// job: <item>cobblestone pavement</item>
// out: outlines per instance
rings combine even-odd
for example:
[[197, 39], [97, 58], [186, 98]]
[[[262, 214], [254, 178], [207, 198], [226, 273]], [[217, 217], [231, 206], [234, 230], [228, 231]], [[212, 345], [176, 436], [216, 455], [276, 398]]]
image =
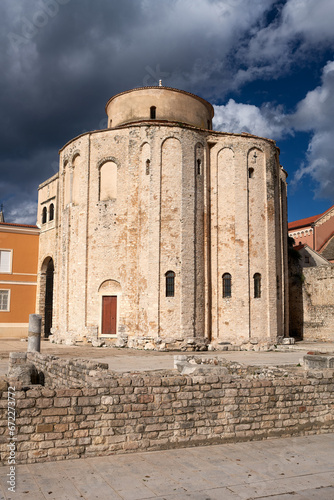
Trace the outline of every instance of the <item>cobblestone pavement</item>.
[[25, 465], [16, 466], [16, 492], [9, 492], [6, 484], [8, 469], [6, 465], [0, 468], [0, 499], [23, 500], [80, 500], [241, 500], [259, 499], [282, 500], [334, 500], [334, 433], [314, 436], [287, 438], [271, 440], [152, 452]]
[[[55, 355], [66, 358], [84, 358], [104, 362], [109, 364], [109, 369], [119, 372], [130, 371], [143, 371], [163, 369], [174, 369], [174, 354], [183, 354], [180, 352], [164, 352], [150, 351], [104, 347], [78, 346], [71, 346], [51, 344], [47, 341], [41, 341], [41, 352], [47, 354]], [[297, 365], [303, 356], [310, 351], [334, 352], [334, 343], [306, 342], [300, 342], [282, 351], [259, 352], [253, 351], [220, 351], [189, 353], [207, 357], [214, 356], [222, 357], [228, 360], [243, 363], [247, 365], [273, 366], [282, 365]], [[27, 349], [27, 342], [23, 342], [19, 340], [15, 340], [0, 339], [0, 375], [4, 375], [7, 372], [9, 352], [25, 352]]]

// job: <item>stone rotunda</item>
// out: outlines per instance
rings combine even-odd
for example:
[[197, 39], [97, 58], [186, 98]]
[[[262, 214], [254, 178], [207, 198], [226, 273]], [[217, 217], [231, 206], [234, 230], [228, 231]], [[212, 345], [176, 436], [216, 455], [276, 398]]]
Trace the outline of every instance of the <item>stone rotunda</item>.
[[217, 347], [228, 343], [246, 347], [268, 345], [287, 335], [288, 318], [286, 173], [280, 165], [278, 149], [273, 140], [250, 135], [212, 131], [213, 106], [202, 98], [181, 90], [159, 86], [133, 89], [114, 96], [107, 102], [108, 129], [86, 133], [69, 141], [60, 151], [59, 172], [39, 186], [38, 222], [41, 227], [39, 257], [38, 312], [43, 315], [44, 334], [62, 342], [109, 340], [133, 347], [157, 348], [212, 344]]

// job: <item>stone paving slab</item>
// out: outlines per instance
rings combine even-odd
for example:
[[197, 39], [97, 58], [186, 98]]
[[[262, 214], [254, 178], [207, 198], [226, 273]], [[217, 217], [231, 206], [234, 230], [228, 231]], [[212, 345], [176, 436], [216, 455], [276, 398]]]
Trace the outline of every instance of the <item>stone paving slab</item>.
[[43, 500], [47, 499], [82, 500], [251, 500], [259, 499], [282, 500], [334, 500], [334, 433], [313, 436], [275, 439], [271, 440], [142, 453], [23, 465], [16, 466], [17, 487], [15, 493], [8, 492], [6, 484], [8, 467], [0, 467], [0, 498], [6, 500]]
[[[163, 352], [103, 347], [99, 348], [88, 345], [82, 346], [71, 346], [52, 344], [47, 341], [41, 341], [41, 353], [54, 355], [64, 358], [82, 358], [110, 364], [109, 369], [117, 372], [162, 370], [174, 368], [174, 354], [183, 354], [179, 352]], [[280, 366], [285, 365], [296, 366], [307, 352], [314, 351], [334, 352], [334, 343], [319, 343], [301, 342], [284, 351], [259, 352], [253, 351], [221, 351], [186, 353], [206, 357], [220, 357], [247, 365], [266, 366]], [[28, 343], [15, 339], [0, 339], [0, 375], [6, 375], [8, 367], [9, 352], [26, 352]]]

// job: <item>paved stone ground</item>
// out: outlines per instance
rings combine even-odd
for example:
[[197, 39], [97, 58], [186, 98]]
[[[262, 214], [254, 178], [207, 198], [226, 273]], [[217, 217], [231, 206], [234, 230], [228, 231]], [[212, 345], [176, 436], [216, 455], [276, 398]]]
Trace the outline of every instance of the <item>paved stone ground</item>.
[[[108, 363], [110, 369], [118, 372], [133, 371], [143, 371], [163, 369], [173, 369], [174, 363], [174, 354], [184, 354], [180, 352], [163, 352], [126, 349], [104, 347], [100, 348], [88, 346], [69, 346], [52, 344], [47, 341], [41, 341], [41, 353], [56, 355], [65, 358], [84, 358]], [[334, 352], [334, 343], [306, 342], [300, 342], [295, 345], [287, 348], [283, 351], [258, 352], [252, 351], [218, 351], [198, 353], [188, 353], [207, 357], [216, 356], [225, 358], [231, 361], [235, 361], [249, 365], [267, 366], [288, 365], [297, 365], [302, 357], [308, 352], [318, 350], [324, 352]], [[0, 375], [7, 373], [9, 352], [25, 352], [27, 349], [27, 342], [23, 342], [19, 340], [0, 339]]]
[[259, 499], [282, 500], [334, 500], [334, 434], [314, 436], [276, 439], [272, 440], [153, 452], [24, 465], [16, 466], [16, 493], [9, 492], [6, 485], [8, 469], [6, 465], [0, 468], [0, 498], [10, 500], [80, 500], [241, 500]]

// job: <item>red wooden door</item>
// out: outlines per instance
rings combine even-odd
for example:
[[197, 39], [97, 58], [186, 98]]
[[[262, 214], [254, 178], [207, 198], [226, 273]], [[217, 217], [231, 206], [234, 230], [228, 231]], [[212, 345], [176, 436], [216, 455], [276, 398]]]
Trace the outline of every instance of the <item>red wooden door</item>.
[[116, 335], [117, 331], [117, 296], [102, 296], [102, 334]]

